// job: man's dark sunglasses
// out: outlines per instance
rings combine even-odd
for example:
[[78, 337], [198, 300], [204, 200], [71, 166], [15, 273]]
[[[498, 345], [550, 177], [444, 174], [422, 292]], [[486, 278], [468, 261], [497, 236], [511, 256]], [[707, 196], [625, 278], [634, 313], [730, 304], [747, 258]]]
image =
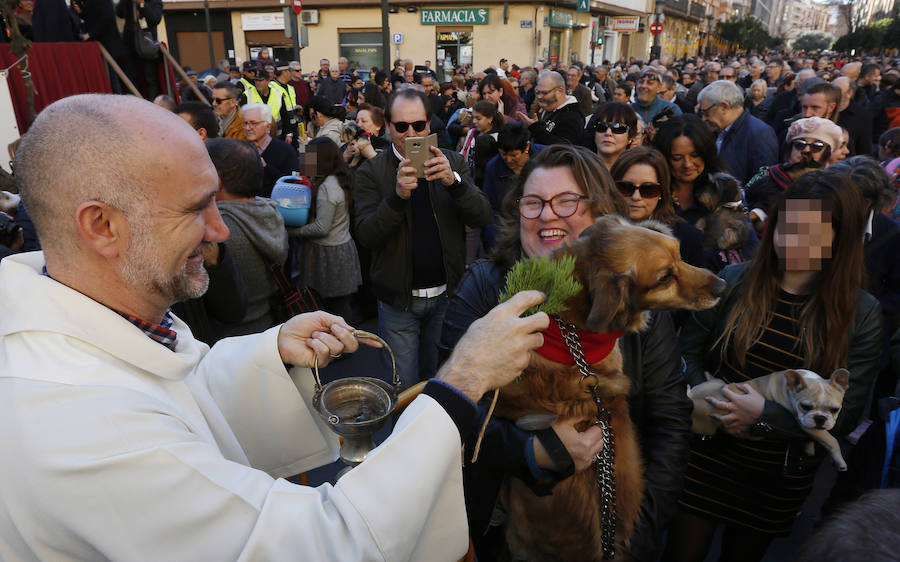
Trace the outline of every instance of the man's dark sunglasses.
[[222, 98], [218, 98], [214, 97], [212, 101], [213, 101], [214, 104], [220, 104], [225, 102], [228, 100], [235, 99], [231, 97]]
[[602, 133], [609, 129], [615, 134], [624, 134], [628, 132], [631, 128], [626, 124], [601, 121], [598, 121], [595, 128], [596, 132]]
[[792, 143], [793, 148], [801, 152], [805, 150], [808, 146], [812, 153], [819, 153], [825, 148], [826, 144], [820, 141], [809, 142], [801, 139], [799, 140], [794, 140]]
[[401, 133], [405, 133], [411, 125], [415, 132], [420, 132], [424, 131], [427, 125], [427, 121], [421, 120], [422, 121], [408, 122], [393, 122], [393, 125], [397, 132]]
[[660, 183], [648, 182], [638, 185], [636, 185], [629, 181], [620, 180], [615, 183], [619, 190], [625, 197], [629, 198], [633, 196], [635, 189], [639, 191], [642, 198], [650, 199], [660, 197], [662, 190]]

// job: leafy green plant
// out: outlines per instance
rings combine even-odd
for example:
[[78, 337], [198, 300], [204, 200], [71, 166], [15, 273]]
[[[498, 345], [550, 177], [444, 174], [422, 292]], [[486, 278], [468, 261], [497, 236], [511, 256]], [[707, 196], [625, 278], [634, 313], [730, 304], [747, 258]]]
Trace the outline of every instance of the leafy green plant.
[[526, 258], [516, 263], [506, 276], [506, 285], [500, 296], [500, 303], [504, 302], [520, 291], [527, 290], [537, 290], [543, 292], [547, 298], [543, 303], [527, 310], [524, 315], [530, 315], [540, 311], [550, 314], [558, 314], [566, 310], [565, 301], [582, 291], [582, 286], [574, 277], [575, 256], [568, 255], [558, 260], [553, 260], [547, 257]]

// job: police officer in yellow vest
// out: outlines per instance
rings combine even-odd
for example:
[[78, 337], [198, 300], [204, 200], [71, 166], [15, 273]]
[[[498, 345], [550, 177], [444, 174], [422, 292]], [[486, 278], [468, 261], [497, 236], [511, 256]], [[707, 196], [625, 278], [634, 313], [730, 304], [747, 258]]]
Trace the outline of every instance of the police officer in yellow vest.
[[290, 80], [290, 66], [288, 62], [276, 61], [275, 79], [269, 82], [269, 87], [272, 89], [280, 90], [284, 101], [282, 117], [281, 139], [287, 141], [296, 148], [299, 143], [297, 109], [297, 97], [294, 87], [288, 83]]
[[255, 77], [256, 72], [258, 68], [254, 61], [245, 61], [242, 65], [241, 77], [238, 82], [238, 87], [242, 89], [243, 93], [240, 97], [240, 105], [245, 105], [248, 101], [251, 92], [255, 91], [255, 87], [252, 81]]
[[276, 127], [276, 132], [271, 136], [276, 136], [280, 137], [283, 129], [282, 122], [282, 113], [286, 114], [285, 103], [285, 99], [280, 89], [270, 87], [270, 82], [268, 74], [265, 70], [257, 69], [255, 73], [253, 82], [254, 88], [244, 92], [249, 103], [260, 103], [268, 105], [272, 112], [273, 119], [273, 123]]

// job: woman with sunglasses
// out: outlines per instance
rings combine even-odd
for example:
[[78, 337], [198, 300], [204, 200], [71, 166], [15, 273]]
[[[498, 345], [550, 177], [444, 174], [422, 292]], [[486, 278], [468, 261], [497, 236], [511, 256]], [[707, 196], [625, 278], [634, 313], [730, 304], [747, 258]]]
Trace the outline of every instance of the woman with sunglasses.
[[657, 150], [651, 147], [639, 146], [626, 150], [610, 169], [617, 188], [627, 200], [628, 208], [627, 216], [633, 223], [651, 219], [660, 222], [670, 227], [674, 236], [679, 240], [681, 256], [685, 262], [698, 267], [704, 267], [703, 234], [698, 228], [688, 223], [676, 214], [670, 188], [670, 176], [667, 163], [663, 155]]
[[750, 213], [750, 219], [759, 235], [764, 229], [770, 209], [780, 194], [802, 175], [812, 170], [826, 166], [834, 153], [839, 149], [842, 141], [842, 132], [839, 126], [827, 119], [816, 117], [811, 117], [798, 120], [791, 124], [786, 137], [786, 145], [784, 162], [763, 169], [749, 180], [745, 188], [745, 196]]
[[[882, 344], [881, 309], [876, 299], [863, 290], [865, 210], [863, 195], [846, 175], [828, 169], [808, 173], [786, 189], [771, 208], [771, 222], [752, 261], [725, 268], [720, 275], [728, 284], [728, 289], [714, 309], [693, 313], [679, 336], [689, 386], [706, 382], [707, 372], [728, 383], [740, 383], [778, 371], [805, 368], [827, 379], [838, 367], [850, 370], [850, 380], [840, 409], [828, 430], [834, 437], [846, 436], [858, 426], [879, 366]], [[726, 414], [717, 415], [723, 426], [709, 439], [694, 438], [678, 514], [673, 520], [663, 561], [698, 562], [707, 558], [717, 526], [724, 526], [719, 560], [746, 562], [762, 560], [772, 540], [790, 533], [797, 514], [812, 489], [818, 466], [827, 455], [820, 445], [813, 456], [805, 455], [810, 436], [801, 429], [795, 412], [763, 397], [753, 386], [739, 384], [738, 391], [723, 390], [724, 398], [711, 403]]]
[[600, 105], [591, 117], [586, 127], [583, 146], [597, 153], [608, 169], [611, 169], [617, 158], [633, 146], [641, 144], [638, 136], [637, 115], [629, 105], [617, 102], [611, 102]]
[[[574, 240], [597, 218], [610, 213], [624, 215], [627, 211], [625, 200], [615, 188], [611, 176], [594, 151], [570, 145], [551, 145], [529, 160], [516, 185], [503, 200], [501, 233], [491, 260], [481, 261], [470, 267], [447, 307], [439, 351], [445, 359], [472, 322], [485, 315], [497, 302], [508, 271], [522, 257], [545, 257]], [[640, 519], [631, 538], [628, 552], [616, 551], [616, 559], [655, 560], [659, 542], [675, 508], [688, 447], [691, 406], [684, 393], [677, 340], [669, 313], [652, 313], [646, 331], [626, 334], [618, 341], [624, 360], [623, 370], [631, 380], [629, 404], [644, 456], [646, 485]], [[484, 437], [477, 462], [464, 465], [464, 488], [471, 535], [479, 560], [509, 559], [500, 516], [493, 516], [504, 509], [499, 493], [507, 478], [518, 478], [539, 493], [551, 493], [555, 485], [574, 471], [589, 470], [602, 439], [594, 426], [581, 434], [562, 419], [543, 430], [523, 430], [511, 422], [492, 417]], [[474, 449], [474, 439], [465, 446], [468, 453]], [[480, 414], [485, 417], [488, 407], [482, 403]]]

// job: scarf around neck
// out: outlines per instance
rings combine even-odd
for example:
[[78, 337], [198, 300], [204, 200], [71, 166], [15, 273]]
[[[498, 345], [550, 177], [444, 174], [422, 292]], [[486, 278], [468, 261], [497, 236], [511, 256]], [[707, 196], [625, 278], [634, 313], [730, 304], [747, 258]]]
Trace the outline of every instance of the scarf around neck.
[[[595, 364], [606, 358], [612, 351], [618, 339], [624, 335], [625, 331], [616, 331], [605, 333], [600, 333], [578, 330], [578, 334], [586, 360], [589, 365]], [[552, 361], [567, 365], [573, 365], [575, 361], [563, 337], [558, 324], [552, 317], [548, 328], [542, 332], [544, 339], [544, 344], [535, 350], [540, 355]]]

